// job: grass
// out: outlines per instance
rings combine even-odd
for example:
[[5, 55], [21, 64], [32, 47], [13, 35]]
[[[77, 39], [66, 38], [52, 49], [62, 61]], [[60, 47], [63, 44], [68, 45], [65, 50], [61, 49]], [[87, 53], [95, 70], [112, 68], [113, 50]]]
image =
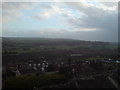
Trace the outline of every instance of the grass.
[[27, 88], [40, 87], [52, 85], [61, 84], [59, 83], [64, 83], [66, 80], [64, 76], [62, 75], [41, 75], [37, 76], [28, 76], [14, 77], [8, 78], [5, 82], [5, 86], [4, 84], [5, 88]]

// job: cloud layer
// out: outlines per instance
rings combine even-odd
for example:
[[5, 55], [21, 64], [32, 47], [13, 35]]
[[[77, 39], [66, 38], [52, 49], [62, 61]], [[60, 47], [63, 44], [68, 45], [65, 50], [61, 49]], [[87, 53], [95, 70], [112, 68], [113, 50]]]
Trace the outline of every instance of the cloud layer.
[[[59, 2], [61, 3], [54, 2], [48, 3], [50, 2], [42, 3], [43, 2], [37, 3], [3, 3], [2, 6], [2, 10], [3, 10], [2, 14], [4, 26], [3, 31], [4, 32], [3, 35], [6, 36], [24, 36], [29, 37], [31, 36], [36, 37], [34, 36], [41, 37], [45, 37], [64, 38], [69, 38], [87, 40], [91, 40], [110, 41], [117, 41], [118, 35], [118, 6], [116, 1], [116, 3], [110, 2], [97, 2], [99, 1], [93, 2], [88, 2], [85, 0], [81, 1], [83, 2]], [[12, 29], [10, 25], [12, 21], [12, 24], [19, 26], [16, 23], [14, 24], [14, 21], [20, 23], [21, 27], [24, 27], [24, 29], [19, 29], [20, 25], [16, 31], [16, 27], [12, 25]], [[30, 27], [25, 27], [26, 21], [28, 26]], [[24, 22], [21, 21], [23, 20]], [[58, 22], [58, 26], [57, 24]]]

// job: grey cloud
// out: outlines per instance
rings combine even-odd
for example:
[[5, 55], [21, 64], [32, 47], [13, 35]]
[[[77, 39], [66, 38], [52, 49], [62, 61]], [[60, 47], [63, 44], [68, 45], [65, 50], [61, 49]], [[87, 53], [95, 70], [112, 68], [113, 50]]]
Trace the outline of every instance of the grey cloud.
[[3, 21], [7, 22], [11, 20], [14, 20], [23, 15], [23, 13], [19, 10], [25, 9], [29, 10], [33, 8], [33, 6], [34, 6], [38, 3], [26, 2], [5, 2], [3, 3], [2, 4], [2, 13]]
[[28, 9], [33, 8], [31, 7], [37, 3], [27, 2], [5, 2], [4, 4], [3, 2], [2, 9], [5, 10], [17, 10], [24, 9]]
[[100, 2], [103, 4], [108, 7], [113, 7], [118, 5], [118, 2]]
[[41, 20], [39, 21], [43, 20], [43, 18], [37, 15], [33, 16], [30, 17], [37, 20]]
[[[89, 32], [84, 32], [80, 31], [74, 32], [70, 32], [64, 29], [60, 29], [60, 31], [64, 31], [61, 33], [58, 31], [55, 32], [49, 31], [49, 33], [46, 33], [46, 30], [45, 33], [39, 33], [41, 32], [38, 30], [29, 30], [29, 32], [26, 32], [26, 30], [22, 31], [18, 33], [17, 32], [16, 30], [10, 31], [12, 30], [5, 30], [3, 33], [4, 36], [21, 37], [38, 37], [53, 38], [67, 38], [76, 39], [83, 40], [92, 41], [90, 40], [96, 41], [94, 40], [99, 41], [107, 41], [112, 42], [113, 40], [113, 42], [117, 41], [117, 36], [115, 36], [114, 37], [113, 32], [109, 32], [109, 34], [106, 30], [105, 33], [103, 29], [103, 31]], [[44, 30], [42, 31], [44, 32]]]
[[[95, 40], [95, 38], [99, 40], [117, 41], [118, 35], [118, 15], [117, 10], [112, 11], [101, 9], [103, 8], [99, 8], [92, 6], [88, 7], [90, 8], [84, 6], [84, 5], [81, 4], [83, 3], [68, 3], [65, 5], [67, 5], [72, 8], [79, 11], [80, 12], [85, 13], [83, 14], [87, 15], [82, 18], [72, 19], [72, 18], [67, 20], [68, 24], [72, 25], [71, 26], [71, 28], [78, 29], [78, 30], [84, 28], [95, 28], [101, 31], [99, 32], [97, 31], [85, 33], [79, 32], [81, 33], [77, 32], [81, 35], [83, 35], [91, 37], [92, 40], [92, 36]], [[86, 38], [88, 37], [83, 37]], [[110, 6], [110, 3], [109, 4]]]

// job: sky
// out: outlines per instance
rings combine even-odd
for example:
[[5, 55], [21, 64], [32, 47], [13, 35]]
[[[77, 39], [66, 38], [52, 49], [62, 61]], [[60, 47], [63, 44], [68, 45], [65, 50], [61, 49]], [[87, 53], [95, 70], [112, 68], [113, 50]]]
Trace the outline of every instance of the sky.
[[117, 42], [118, 38], [118, 3], [116, 2], [98, 2], [100, 1], [89, 2], [85, 0], [81, 0], [81, 2], [4, 2], [0, 4], [1, 6], [2, 4], [2, 9], [0, 9], [0, 14], [2, 17], [2, 37], [32, 37], [51, 38], [66, 38], [82, 40], [91, 41], [102, 41], [113, 42]]

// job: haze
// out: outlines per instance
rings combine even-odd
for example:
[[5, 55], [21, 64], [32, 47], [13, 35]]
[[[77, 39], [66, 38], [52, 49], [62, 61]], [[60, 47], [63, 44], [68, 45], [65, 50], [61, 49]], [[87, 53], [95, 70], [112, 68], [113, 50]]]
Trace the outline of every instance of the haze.
[[2, 36], [5, 37], [28, 37], [57, 38], [68, 38], [81, 40], [94, 41], [102, 41], [113, 42], [117, 42], [118, 38], [118, 6], [116, 1], [116, 3], [110, 2], [97, 2], [99, 1], [93, 2], [88, 2], [85, 0], [81, 1], [83, 2], [38, 2], [34, 3], [28, 2], [10, 2], [2, 3], [2, 10], [1, 8], [2, 16]]

